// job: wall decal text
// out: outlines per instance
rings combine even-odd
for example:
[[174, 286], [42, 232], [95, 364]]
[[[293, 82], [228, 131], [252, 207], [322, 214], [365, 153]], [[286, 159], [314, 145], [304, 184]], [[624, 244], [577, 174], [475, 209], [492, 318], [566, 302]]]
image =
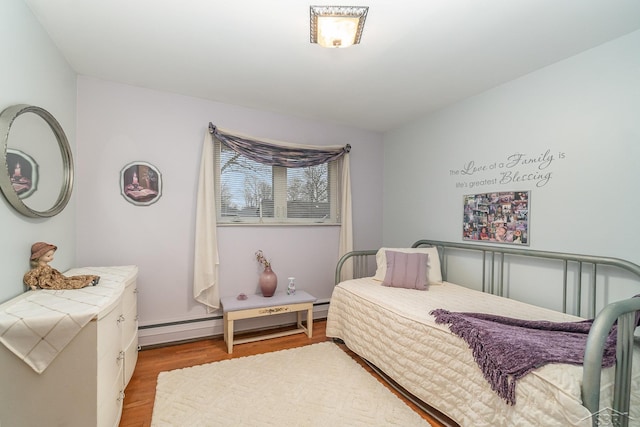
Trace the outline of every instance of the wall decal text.
[[547, 149], [545, 152], [532, 155], [520, 152], [515, 152], [500, 160], [487, 163], [479, 163], [475, 160], [471, 160], [463, 164], [462, 168], [449, 170], [449, 175], [457, 178], [456, 188], [473, 188], [491, 185], [510, 185], [516, 183], [531, 183], [538, 187], [545, 187], [553, 177], [552, 167], [560, 160], [566, 158], [566, 153], [562, 152], [552, 153], [551, 149]]

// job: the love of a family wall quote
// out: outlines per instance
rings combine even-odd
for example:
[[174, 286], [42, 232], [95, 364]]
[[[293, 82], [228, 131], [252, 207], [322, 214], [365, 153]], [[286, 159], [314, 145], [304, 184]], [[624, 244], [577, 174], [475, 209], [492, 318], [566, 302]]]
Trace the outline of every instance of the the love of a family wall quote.
[[520, 152], [513, 152], [500, 159], [489, 162], [480, 162], [473, 160], [468, 161], [459, 169], [450, 169], [449, 176], [456, 178], [455, 187], [472, 189], [484, 186], [509, 185], [524, 183], [540, 188], [546, 186], [553, 178], [553, 168], [558, 162], [566, 158], [566, 152], [552, 152], [550, 148], [543, 152], [531, 154]]

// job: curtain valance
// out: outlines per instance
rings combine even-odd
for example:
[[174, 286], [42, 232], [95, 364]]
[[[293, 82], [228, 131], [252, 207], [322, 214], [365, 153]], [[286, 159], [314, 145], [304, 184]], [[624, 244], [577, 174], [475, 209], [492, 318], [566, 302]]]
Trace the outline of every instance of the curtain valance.
[[209, 132], [224, 145], [230, 149], [254, 161], [271, 166], [277, 166], [291, 168], [309, 167], [327, 163], [340, 158], [350, 151], [351, 145], [341, 146], [317, 147], [268, 141], [232, 134], [222, 130], [209, 122]]

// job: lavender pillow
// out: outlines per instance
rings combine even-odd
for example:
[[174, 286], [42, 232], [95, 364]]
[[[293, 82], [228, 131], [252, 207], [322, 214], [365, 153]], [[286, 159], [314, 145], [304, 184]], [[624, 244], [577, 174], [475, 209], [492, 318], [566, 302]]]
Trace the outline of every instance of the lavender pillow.
[[386, 251], [386, 261], [387, 267], [383, 285], [385, 286], [423, 290], [427, 290], [428, 254], [422, 253], [409, 253], [390, 251]]

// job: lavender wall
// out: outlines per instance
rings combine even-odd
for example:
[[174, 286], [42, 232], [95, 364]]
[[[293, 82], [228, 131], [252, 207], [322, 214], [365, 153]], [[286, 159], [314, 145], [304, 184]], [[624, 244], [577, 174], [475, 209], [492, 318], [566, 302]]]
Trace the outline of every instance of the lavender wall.
[[[63, 127], [72, 149], [75, 154], [76, 106], [76, 75], [44, 31], [22, 0], [2, 0], [0, 4], [0, 40], [4, 40], [0, 70], [0, 111], [14, 104], [29, 104], [41, 107], [53, 114]], [[75, 254], [75, 225], [76, 219], [75, 204], [76, 196], [74, 192], [68, 206], [57, 216], [46, 219], [35, 219], [22, 216], [0, 195], [0, 234], [1, 238], [0, 253], [0, 303], [22, 293], [25, 289], [21, 279], [29, 268], [30, 245], [36, 241], [48, 241], [59, 247], [52, 265], [62, 271], [74, 266]], [[43, 166], [47, 160], [32, 153]]]
[[[264, 138], [317, 145], [352, 144], [351, 167], [354, 219], [354, 247], [359, 248], [379, 247], [382, 240], [382, 136], [378, 134], [193, 98], [102, 81], [82, 76], [78, 80], [78, 143], [77, 170], [78, 182], [77, 265], [114, 265], [135, 264], [139, 266], [139, 305], [140, 325], [146, 325], [204, 317], [205, 309], [193, 300], [192, 281], [196, 185], [202, 145], [209, 120], [221, 127]], [[218, 227], [221, 295], [256, 292], [259, 269], [253, 253], [261, 248], [271, 260], [281, 286], [286, 286], [287, 276], [296, 276], [298, 288], [307, 290], [323, 301], [330, 297], [338, 254], [338, 228], [333, 226], [293, 226], [289, 227], [253, 226], [235, 227]], [[133, 161], [147, 161], [162, 172], [163, 193], [158, 202], [148, 206], [133, 206], [119, 192], [119, 175], [122, 167]]]

